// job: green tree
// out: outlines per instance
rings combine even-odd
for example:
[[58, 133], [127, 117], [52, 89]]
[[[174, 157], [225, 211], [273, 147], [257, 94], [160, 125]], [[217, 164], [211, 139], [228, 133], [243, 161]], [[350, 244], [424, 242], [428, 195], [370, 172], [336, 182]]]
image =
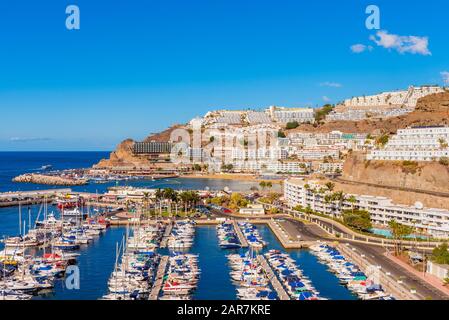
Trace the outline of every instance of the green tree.
[[448, 144], [446, 140], [443, 138], [439, 138], [438, 141], [440, 145], [440, 149], [446, 149], [448, 148]]
[[286, 129], [289, 130], [297, 128], [299, 125], [300, 124], [296, 121], [292, 121], [294, 122], [288, 122], [286, 126]]
[[407, 226], [398, 222], [394, 220], [391, 220], [388, 224], [391, 230], [392, 236], [394, 240], [395, 244], [395, 255], [399, 255], [402, 250], [401, 241], [414, 232], [414, 228], [410, 226]]
[[449, 264], [449, 257], [448, 244], [446, 243], [442, 243], [442, 244], [434, 249], [431, 256], [431, 260], [436, 263], [441, 264]]
[[335, 183], [329, 181], [329, 183], [328, 181], [325, 185], [328, 190], [328, 191], [332, 192], [333, 191], [335, 187]]
[[389, 135], [385, 133], [386, 134], [383, 134], [379, 137], [376, 139], [376, 144], [379, 146], [383, 147], [388, 143], [389, 139]]
[[351, 211], [354, 212], [354, 207], [357, 202], [357, 200], [355, 196], [351, 195], [347, 200], [351, 205]]
[[439, 160], [439, 162], [440, 164], [445, 166], [449, 166], [449, 157], [441, 157]]
[[248, 200], [243, 197], [242, 194], [238, 193], [232, 193], [230, 197], [230, 208], [232, 209], [236, 209], [240, 208], [245, 207], [248, 205]]
[[372, 227], [372, 225], [370, 215], [368, 211], [362, 210], [356, 210], [352, 211], [343, 211], [343, 219], [344, 223], [353, 228], [360, 231], [369, 231]]
[[316, 110], [315, 113], [315, 121], [318, 123], [325, 119], [328, 114], [332, 112], [333, 108], [334, 107], [330, 104], [326, 104], [321, 108]]

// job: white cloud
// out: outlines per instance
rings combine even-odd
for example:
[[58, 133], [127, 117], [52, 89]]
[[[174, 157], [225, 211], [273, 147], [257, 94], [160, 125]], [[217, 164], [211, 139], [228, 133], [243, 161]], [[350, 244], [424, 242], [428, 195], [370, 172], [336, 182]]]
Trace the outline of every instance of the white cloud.
[[372, 46], [368, 46], [363, 44], [355, 44], [350, 47], [350, 48], [353, 53], [362, 53], [368, 50], [368, 51], [372, 51], [373, 47]]
[[392, 49], [397, 51], [402, 54], [407, 53], [425, 55], [432, 55], [428, 47], [429, 42], [428, 37], [410, 36], [402, 36], [388, 33], [388, 31], [377, 31], [376, 36], [372, 35], [369, 39], [373, 41], [378, 45], [387, 49]]
[[322, 97], [323, 101], [328, 102], [332, 101], [331, 100], [329, 97], [325, 96]]
[[25, 142], [42, 141], [47, 141], [51, 140], [50, 138], [40, 137], [13, 137], [9, 139], [11, 140], [9, 141], [14, 142]]
[[443, 79], [443, 81], [445, 85], [449, 85], [449, 73], [448, 71], [444, 71], [440, 73]]
[[329, 87], [337, 88], [341, 88], [342, 86], [342, 84], [334, 82], [330, 82], [329, 81], [321, 83], [320, 82], [320, 86]]

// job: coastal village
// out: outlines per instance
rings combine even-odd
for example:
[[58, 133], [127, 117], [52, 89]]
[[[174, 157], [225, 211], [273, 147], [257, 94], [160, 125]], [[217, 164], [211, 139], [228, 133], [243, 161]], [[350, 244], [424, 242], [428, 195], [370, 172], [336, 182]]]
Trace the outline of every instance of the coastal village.
[[[320, 108], [294, 108], [274, 106], [260, 109], [234, 110], [216, 110], [148, 137], [144, 141], [124, 140], [111, 155], [91, 168], [77, 168], [59, 171], [47, 166], [37, 173], [25, 173], [13, 179], [15, 183], [48, 186], [35, 191], [0, 193], [0, 207], [18, 208], [20, 235], [4, 239], [0, 258], [2, 299], [29, 300], [44, 290], [51, 290], [70, 265], [76, 264], [78, 250], [93, 243], [110, 228], [126, 228], [125, 235], [116, 248], [113, 270], [107, 283], [107, 291], [97, 298], [108, 300], [193, 300], [203, 275], [202, 262], [206, 257], [192, 252], [199, 227], [215, 228], [219, 250], [225, 253], [230, 279], [235, 289], [235, 298], [243, 300], [330, 300], [318, 287], [313, 277], [303, 270], [301, 262], [294, 259], [290, 250], [306, 250], [357, 300], [416, 300], [449, 298], [449, 191], [449, 89], [437, 86], [421, 85], [402, 90], [349, 98], [335, 105], [325, 105]], [[218, 180], [251, 183], [251, 187], [241, 192], [228, 187], [193, 189], [132, 186], [133, 181], [166, 181], [183, 179]], [[75, 187], [108, 184], [107, 190], [101, 193], [75, 191]], [[27, 220], [25, 207], [39, 206], [39, 216], [34, 223]], [[264, 238], [265, 230], [273, 234], [280, 247], [275, 248]], [[30, 255], [29, 249], [44, 250], [44, 255]]]

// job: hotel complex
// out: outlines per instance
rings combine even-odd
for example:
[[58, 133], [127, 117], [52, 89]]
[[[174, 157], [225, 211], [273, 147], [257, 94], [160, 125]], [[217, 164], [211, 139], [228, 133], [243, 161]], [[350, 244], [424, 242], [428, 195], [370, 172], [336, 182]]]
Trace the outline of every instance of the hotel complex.
[[429, 86], [415, 87], [411, 86], [408, 90], [400, 91], [384, 92], [376, 95], [355, 97], [345, 100], [342, 104], [337, 106], [332, 113], [328, 115], [326, 119], [329, 121], [343, 120], [348, 121], [356, 121], [369, 118], [385, 118], [399, 116], [411, 112], [415, 109], [418, 99], [419, 99], [428, 95], [437, 93], [444, 92], [444, 89], [438, 86]]
[[448, 144], [449, 140], [449, 127], [418, 127], [414, 128], [400, 129], [395, 136], [391, 137], [387, 144], [381, 149], [372, 150], [367, 156], [367, 160], [397, 160], [420, 161], [432, 161], [439, 160], [444, 157], [449, 157], [449, 148]]
[[284, 181], [284, 198], [287, 204], [292, 208], [299, 206], [306, 208], [308, 207], [314, 211], [336, 217], [341, 217], [343, 210], [360, 209], [369, 212], [373, 224], [381, 226], [388, 226], [389, 221], [394, 220], [398, 222], [415, 228], [419, 231], [437, 238], [449, 239], [449, 210], [425, 208], [418, 202], [413, 206], [393, 204], [391, 199], [384, 197], [380, 197], [364, 195], [353, 195], [357, 201], [354, 203], [349, 202], [347, 197], [341, 201], [330, 201], [326, 195], [332, 194], [325, 186], [316, 181], [305, 181], [301, 179], [289, 179]]

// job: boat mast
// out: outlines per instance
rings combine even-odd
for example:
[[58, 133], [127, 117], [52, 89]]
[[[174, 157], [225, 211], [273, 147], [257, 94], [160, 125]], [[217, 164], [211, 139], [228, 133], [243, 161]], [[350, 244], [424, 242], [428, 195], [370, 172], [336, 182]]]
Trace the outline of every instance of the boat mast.
[[28, 210], [28, 228], [30, 232], [31, 226], [31, 207], [29, 207]]
[[21, 202], [19, 202], [19, 234], [21, 237], [22, 229], [22, 222], [21, 207]]

